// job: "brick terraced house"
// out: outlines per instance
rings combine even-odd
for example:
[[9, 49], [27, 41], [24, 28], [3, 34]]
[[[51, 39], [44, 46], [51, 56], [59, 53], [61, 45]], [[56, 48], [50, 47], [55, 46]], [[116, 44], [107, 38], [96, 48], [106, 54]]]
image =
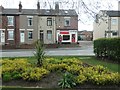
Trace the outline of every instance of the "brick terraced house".
[[[64, 43], [77, 43], [78, 38], [78, 16], [75, 10], [71, 9], [67, 10], [61, 9], [59, 9], [59, 3], [56, 3], [55, 5], [55, 9], [40, 9], [40, 5], [38, 1], [37, 5], [37, 9], [22, 9], [22, 5], [20, 1], [19, 6], [19, 8], [17, 9], [11, 9], [9, 8], [7, 9], [2, 6], [0, 6], [0, 45], [7, 46], [5, 45], [9, 46], [20, 47], [20, 45], [29, 45], [34, 43], [35, 41], [40, 40], [44, 42], [44, 44], [54, 44], [59, 42]], [[59, 37], [61, 37], [61, 41], [59, 41]]]

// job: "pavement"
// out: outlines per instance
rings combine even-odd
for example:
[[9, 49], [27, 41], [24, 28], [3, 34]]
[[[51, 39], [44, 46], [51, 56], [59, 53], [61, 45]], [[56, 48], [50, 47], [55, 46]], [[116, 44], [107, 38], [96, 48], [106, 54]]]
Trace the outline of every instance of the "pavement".
[[[45, 49], [45, 55], [48, 56], [94, 56], [95, 54], [93, 52], [93, 46], [92, 42], [86, 41], [88, 42], [84, 41], [80, 41], [82, 42], [79, 42], [81, 47], [73, 47], [65, 48], [67, 47], [63, 48], [59, 48], [49, 49]], [[34, 56], [35, 50], [36, 49], [15, 49], [13, 50], [0, 50], [0, 55], [1, 59], [3, 57], [23, 57]]]

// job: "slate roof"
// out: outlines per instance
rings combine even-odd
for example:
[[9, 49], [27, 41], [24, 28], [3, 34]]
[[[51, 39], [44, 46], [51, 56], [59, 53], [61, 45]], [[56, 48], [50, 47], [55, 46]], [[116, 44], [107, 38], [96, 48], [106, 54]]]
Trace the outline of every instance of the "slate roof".
[[120, 17], [120, 11], [107, 11], [106, 14], [111, 17]]
[[[11, 15], [9, 14], [14, 15], [12, 14], [17, 15], [21, 14], [24, 15], [56, 15], [55, 10], [51, 9], [40, 9], [40, 13], [38, 13], [37, 9], [22, 9], [22, 13], [21, 11], [20, 13], [18, 9], [3, 9], [2, 14], [5, 15], [3, 14], [7, 14]], [[73, 9], [65, 10], [61, 9], [60, 8], [59, 13], [58, 15], [62, 15], [71, 16], [77, 16], [77, 14], [75, 10]]]

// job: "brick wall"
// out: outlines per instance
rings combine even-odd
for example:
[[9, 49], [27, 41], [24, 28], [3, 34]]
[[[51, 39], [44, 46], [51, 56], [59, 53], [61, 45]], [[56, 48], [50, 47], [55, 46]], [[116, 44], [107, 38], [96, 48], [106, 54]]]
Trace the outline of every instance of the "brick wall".
[[[19, 29], [19, 16], [14, 16], [14, 26], [8, 26], [7, 20], [7, 16], [2, 16], [2, 28], [5, 29], [5, 44], [9, 45], [12, 46], [10, 45], [17, 46], [19, 45], [20, 38]], [[14, 40], [8, 40], [8, 30], [6, 29], [14, 29]]]

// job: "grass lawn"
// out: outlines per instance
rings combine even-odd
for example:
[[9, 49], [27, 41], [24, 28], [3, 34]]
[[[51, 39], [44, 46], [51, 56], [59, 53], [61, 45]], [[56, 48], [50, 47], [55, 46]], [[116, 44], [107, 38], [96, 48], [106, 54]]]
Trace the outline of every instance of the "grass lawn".
[[[115, 72], [119, 72], [120, 74], [119, 66], [120, 68], [120, 64], [109, 62], [103, 61], [93, 56], [70, 56], [72, 57], [68, 56], [51, 56], [49, 57], [54, 57], [56, 59], [60, 59], [67, 58], [65, 59], [70, 58], [74, 57], [77, 58], [83, 62], [91, 65], [101, 65], [108, 68], [110, 71]], [[36, 63], [37, 60], [33, 57], [27, 57], [28, 60], [32, 63]], [[24, 57], [22, 58], [27, 58], [25, 57]], [[12, 59], [12, 58], [11, 57], [11, 59]]]
[[83, 62], [87, 63], [91, 65], [101, 65], [108, 68], [109, 70], [115, 72], [119, 72], [120, 74], [119, 66], [120, 68], [120, 64], [118, 64], [110, 62], [101, 61], [101, 60], [94, 57], [79, 57], [79, 59]]

